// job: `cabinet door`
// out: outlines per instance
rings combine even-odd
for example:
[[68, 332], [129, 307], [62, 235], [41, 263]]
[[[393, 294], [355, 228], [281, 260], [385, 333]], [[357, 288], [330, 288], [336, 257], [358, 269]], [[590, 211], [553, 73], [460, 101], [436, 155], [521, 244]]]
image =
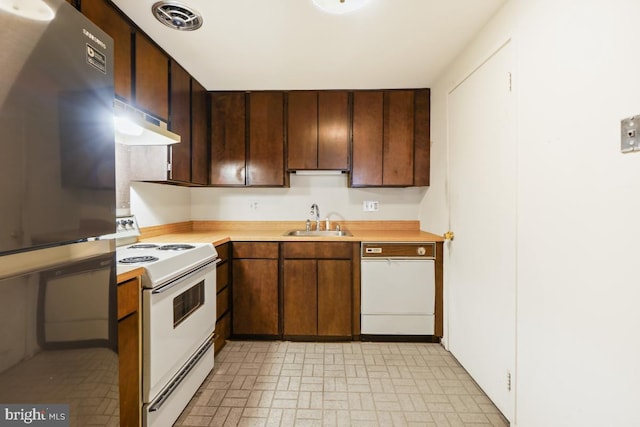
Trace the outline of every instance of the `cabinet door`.
[[192, 111], [191, 120], [191, 183], [196, 184], [204, 185], [208, 184], [209, 176], [209, 164], [208, 109], [208, 97], [206, 89], [198, 82], [194, 78], [191, 81], [191, 99], [192, 103], [191, 107]]
[[232, 313], [233, 335], [269, 335], [274, 336], [278, 335], [278, 261], [273, 259], [234, 259], [232, 263]]
[[344, 91], [320, 91], [318, 94], [318, 151], [317, 168], [331, 170], [349, 170], [349, 99], [348, 92]]
[[318, 316], [317, 299], [317, 262], [314, 260], [285, 260], [283, 270], [284, 294], [283, 298], [284, 304], [283, 320], [284, 324], [283, 334], [286, 336], [317, 336], [317, 320]]
[[288, 94], [287, 139], [288, 170], [312, 170], [316, 169], [339, 170], [349, 170], [349, 97], [347, 91], [295, 91]]
[[177, 134], [181, 136], [181, 142], [170, 146], [171, 151], [172, 167], [170, 175], [170, 180], [188, 183], [191, 181], [191, 78], [187, 71], [176, 62], [171, 59], [171, 75], [170, 122], [170, 129]]
[[169, 59], [160, 48], [140, 32], [136, 32], [135, 39], [135, 102], [138, 107], [163, 120], [168, 121], [169, 115]]
[[383, 137], [384, 144], [383, 157], [383, 176], [382, 183], [386, 186], [412, 186], [414, 169], [414, 90], [393, 90], [384, 93], [384, 108]]
[[290, 170], [309, 170], [318, 168], [318, 100], [316, 91], [293, 91], [288, 93], [287, 112], [287, 168]]
[[132, 101], [132, 72], [131, 49], [133, 29], [125, 18], [106, 0], [82, 0], [81, 5], [81, 12], [99, 27], [113, 38], [114, 42], [114, 77], [115, 91], [116, 95], [128, 102]]
[[353, 119], [352, 123], [353, 129], [351, 186], [355, 187], [362, 186], [380, 186], [384, 183], [382, 179], [383, 151], [383, 91], [358, 91], [353, 93]]
[[210, 185], [245, 185], [246, 150], [245, 145], [245, 120], [246, 116], [245, 105], [245, 92], [212, 92], [211, 97], [211, 134]]
[[284, 92], [251, 92], [249, 96], [249, 140], [247, 158], [247, 169], [246, 184], [252, 186], [285, 186], [284, 157]]
[[317, 296], [318, 323], [317, 332], [318, 336], [348, 337], [352, 335], [352, 262], [348, 260], [317, 260], [318, 277]]
[[414, 139], [415, 149], [414, 182], [414, 186], [428, 186], [430, 182], [430, 89], [420, 89], [415, 91]]

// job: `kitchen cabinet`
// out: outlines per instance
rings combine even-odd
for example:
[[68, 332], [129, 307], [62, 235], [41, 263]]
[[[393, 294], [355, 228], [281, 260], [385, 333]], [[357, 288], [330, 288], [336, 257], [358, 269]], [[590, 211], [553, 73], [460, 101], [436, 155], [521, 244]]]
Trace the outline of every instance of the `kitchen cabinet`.
[[181, 143], [171, 145], [171, 154], [172, 168], [170, 176], [171, 181], [183, 183], [204, 185], [208, 183], [208, 154], [207, 97], [206, 90], [195, 80], [190, 76], [188, 72], [172, 59], [170, 78], [171, 85], [170, 108], [170, 129], [181, 137]]
[[347, 171], [349, 167], [349, 93], [345, 91], [292, 91], [287, 94], [287, 170], [342, 170]]
[[196, 80], [192, 78], [191, 81], [191, 180], [191, 184], [204, 185], [208, 184], [209, 176], [209, 131], [208, 94], [205, 88]]
[[171, 165], [170, 180], [186, 183], [191, 183], [191, 78], [188, 72], [175, 61], [171, 59], [170, 78], [170, 109], [171, 117], [169, 125], [171, 131], [181, 136], [181, 142], [170, 146], [171, 152]]
[[284, 242], [283, 247], [283, 335], [285, 339], [313, 339], [317, 338], [344, 339], [351, 339], [353, 334], [352, 320], [353, 306], [353, 262], [352, 258], [353, 248], [351, 243], [314, 242]]
[[353, 93], [352, 120], [352, 168], [350, 182], [351, 187], [365, 187], [369, 186], [388, 187], [424, 186], [429, 184], [429, 121], [430, 93], [429, 89], [412, 90], [358, 91]]
[[245, 185], [246, 145], [246, 105], [244, 92], [212, 92], [210, 96], [211, 110], [211, 147], [210, 170], [210, 184], [224, 186]]
[[140, 341], [139, 330], [140, 326], [139, 307], [139, 299], [141, 286], [139, 276], [118, 284], [117, 292], [118, 336], [119, 373], [120, 424], [124, 426], [140, 426], [141, 408], [141, 396]]
[[224, 186], [254, 186], [277, 187], [288, 185], [284, 169], [284, 92], [212, 92], [211, 97], [211, 161], [210, 184]]
[[246, 185], [253, 186], [260, 186], [279, 187], [288, 185], [287, 176], [284, 169], [284, 152], [285, 146], [284, 133], [284, 92], [250, 92], [248, 96], [248, 146], [246, 170]]
[[276, 338], [280, 337], [279, 326], [279, 294], [278, 290], [279, 276], [278, 272], [279, 264], [279, 245], [275, 242], [233, 242], [232, 247], [232, 333], [233, 337], [265, 337]]
[[127, 102], [132, 102], [132, 36], [134, 29], [126, 18], [107, 0], [82, 0], [80, 3], [80, 9], [82, 13], [99, 27], [113, 38], [114, 42], [114, 81], [115, 93], [118, 97]]
[[230, 335], [231, 324], [230, 323], [231, 316], [230, 305], [230, 271], [229, 267], [231, 263], [229, 258], [230, 254], [230, 244], [226, 243], [215, 247], [221, 262], [217, 265], [216, 274], [216, 287], [217, 291], [216, 302], [216, 319], [214, 347], [215, 353], [218, 353], [224, 346]]
[[169, 57], [151, 40], [141, 32], [135, 32], [134, 94], [134, 98], [136, 106], [161, 120], [169, 122]]

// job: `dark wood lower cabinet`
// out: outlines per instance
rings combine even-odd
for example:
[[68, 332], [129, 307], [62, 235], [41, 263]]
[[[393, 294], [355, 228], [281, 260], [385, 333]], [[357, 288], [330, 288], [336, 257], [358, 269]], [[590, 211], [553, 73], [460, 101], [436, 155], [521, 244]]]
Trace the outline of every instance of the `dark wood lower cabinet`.
[[318, 316], [317, 299], [318, 295], [317, 278], [317, 261], [313, 260], [285, 260], [283, 272], [284, 279], [283, 296], [283, 306], [284, 304], [283, 317], [284, 321], [283, 328], [283, 334], [286, 336], [310, 336], [317, 335], [317, 324]]
[[278, 268], [278, 243], [246, 242], [233, 243], [232, 278], [232, 336], [251, 336], [276, 337], [280, 336], [279, 325], [279, 298], [278, 285], [279, 279]]
[[352, 260], [318, 260], [318, 329], [317, 333], [319, 336], [338, 337], [351, 337], [352, 333], [351, 317], [352, 299]]
[[303, 243], [283, 243], [283, 334], [285, 339], [312, 339], [317, 338], [340, 339], [352, 339], [353, 272], [352, 263], [352, 249], [349, 243], [329, 243], [305, 242]]
[[134, 278], [119, 284], [118, 289], [118, 343], [119, 367], [120, 425], [132, 427], [140, 426], [141, 395], [140, 345], [139, 328], [140, 321], [139, 314], [139, 298], [141, 287], [139, 278]]

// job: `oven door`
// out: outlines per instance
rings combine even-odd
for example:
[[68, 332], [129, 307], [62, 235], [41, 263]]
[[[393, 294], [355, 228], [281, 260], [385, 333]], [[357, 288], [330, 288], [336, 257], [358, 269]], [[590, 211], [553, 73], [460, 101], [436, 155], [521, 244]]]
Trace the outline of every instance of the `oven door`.
[[181, 369], [200, 347], [214, 332], [216, 315], [216, 262], [212, 261], [158, 288], [143, 290], [143, 402], [150, 403]]

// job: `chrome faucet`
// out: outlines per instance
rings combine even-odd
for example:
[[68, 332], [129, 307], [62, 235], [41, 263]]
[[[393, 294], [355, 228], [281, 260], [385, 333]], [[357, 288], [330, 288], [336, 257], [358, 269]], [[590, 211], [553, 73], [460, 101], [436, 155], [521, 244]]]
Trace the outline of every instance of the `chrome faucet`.
[[318, 205], [314, 203], [314, 204], [311, 205], [310, 215], [315, 215], [316, 229], [316, 230], [320, 230], [320, 216], [319, 209]]

